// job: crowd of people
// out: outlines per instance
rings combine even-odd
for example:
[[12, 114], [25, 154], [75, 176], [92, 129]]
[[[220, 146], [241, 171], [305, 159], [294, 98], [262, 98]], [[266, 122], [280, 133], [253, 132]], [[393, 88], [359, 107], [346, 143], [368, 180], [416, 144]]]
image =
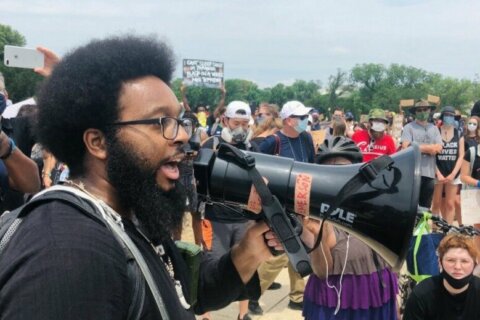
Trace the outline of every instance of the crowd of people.
[[[281, 251], [283, 246], [264, 221], [251, 221], [240, 206], [205, 201], [197, 195], [193, 160], [199, 149], [215, 150], [223, 143], [241, 149], [318, 165], [346, 165], [371, 161], [383, 155], [391, 155], [416, 143], [421, 154], [419, 204], [450, 223], [462, 224], [460, 189], [480, 187], [480, 101], [474, 104], [469, 118], [462, 118], [453, 106], [438, 107], [423, 99], [404, 111], [403, 128], [399, 136], [392, 136], [393, 114], [373, 105], [363, 123], [339, 106], [326, 116], [299, 101], [288, 101], [281, 107], [266, 101], [253, 106], [245, 101], [228, 101], [228, 91], [222, 86], [220, 99], [211, 110], [206, 103], [193, 107], [188, 104], [188, 87], [182, 86], [180, 103], [169, 86], [174, 66], [172, 51], [167, 45], [153, 38], [125, 36], [93, 41], [60, 59], [47, 48], [38, 48], [45, 56], [45, 66], [34, 71], [46, 77], [36, 97], [37, 105], [25, 105], [15, 118], [2, 119], [0, 137], [0, 184], [2, 212], [16, 209], [28, 201], [37, 203], [22, 211], [22, 217], [3, 233], [4, 220], [0, 218], [0, 318], [5, 319], [177, 319], [212, 319], [210, 311], [220, 309], [234, 301], [239, 301], [237, 320], [247, 320], [264, 313], [261, 296], [267, 291], [282, 287], [274, 280], [286, 266], [290, 280], [288, 308], [301, 311], [304, 319], [396, 319], [401, 317], [397, 308], [398, 276], [378, 254], [359, 239], [329, 223], [303, 218], [302, 240], [309, 249], [313, 272], [306, 282], [291, 264], [286, 254], [272, 256], [272, 250]], [[437, 249], [441, 274], [419, 284], [407, 301], [404, 319], [479, 319], [480, 280], [473, 275], [478, 260], [479, 240], [457, 235], [447, 235]], [[195, 241], [203, 251], [184, 258], [180, 239], [185, 211], [191, 214]], [[8, 94], [3, 77], [0, 77], [0, 114], [8, 107]], [[66, 199], [64, 193], [74, 195], [75, 201]], [[320, 245], [315, 245], [320, 234]]]

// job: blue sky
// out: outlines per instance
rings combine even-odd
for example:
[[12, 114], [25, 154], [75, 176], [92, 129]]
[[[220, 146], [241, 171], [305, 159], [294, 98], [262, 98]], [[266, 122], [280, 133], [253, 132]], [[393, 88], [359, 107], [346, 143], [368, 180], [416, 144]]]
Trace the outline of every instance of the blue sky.
[[289, 83], [296, 79], [319, 80], [325, 85], [329, 75], [334, 74], [338, 68], [348, 70], [358, 63], [404, 64], [458, 78], [474, 79], [480, 71], [480, 60], [478, 53], [480, 46], [480, 1], [470, 0], [342, 0], [332, 1], [310, 0], [174, 0], [170, 1], [156, 0], [84, 0], [80, 1], [40, 0], [0, 0], [0, 23], [9, 25], [21, 32], [27, 38], [27, 46], [44, 45], [61, 54], [85, 43], [90, 39], [125, 33], [146, 34], [155, 34], [172, 45], [178, 60], [177, 76], [180, 76], [182, 58], [196, 58], [225, 62], [225, 78], [239, 78], [253, 80], [261, 86], [270, 86], [280, 82]]

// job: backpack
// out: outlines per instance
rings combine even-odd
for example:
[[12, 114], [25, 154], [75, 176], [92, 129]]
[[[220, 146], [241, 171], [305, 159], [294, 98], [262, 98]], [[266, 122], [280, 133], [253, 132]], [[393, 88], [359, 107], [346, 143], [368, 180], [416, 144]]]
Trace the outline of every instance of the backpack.
[[27, 203], [12, 211], [5, 211], [0, 218], [0, 257], [20, 225], [27, 216], [31, 212], [40, 205], [53, 201], [59, 201], [67, 204], [73, 207], [89, 218], [103, 225], [110, 230], [124, 251], [127, 264], [127, 271], [130, 284], [134, 288], [131, 303], [128, 310], [127, 320], [140, 319], [145, 297], [145, 280], [153, 295], [163, 319], [167, 320], [169, 318], [157, 287], [154, 283], [152, 288], [153, 278], [143, 258], [139, 259], [137, 253], [128, 241], [125, 236], [130, 239], [125, 231], [121, 227], [116, 228], [109, 222], [105, 215], [93, 201], [89, 201], [88, 196], [81, 195], [81, 192], [73, 188], [58, 185], [45, 190], [38, 194]]

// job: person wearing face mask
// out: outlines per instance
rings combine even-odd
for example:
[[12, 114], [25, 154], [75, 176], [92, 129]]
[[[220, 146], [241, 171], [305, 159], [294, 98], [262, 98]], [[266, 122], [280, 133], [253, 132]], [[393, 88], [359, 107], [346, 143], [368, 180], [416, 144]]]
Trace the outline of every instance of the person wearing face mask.
[[424, 319], [444, 320], [463, 319], [461, 320], [480, 319], [480, 278], [473, 276], [473, 271], [478, 261], [478, 252], [472, 238], [457, 234], [449, 234], [442, 239], [437, 250], [441, 274], [434, 276], [423, 281], [414, 288], [407, 301], [403, 320], [426, 320]]
[[[242, 215], [241, 209], [223, 205], [209, 204], [205, 204], [204, 221], [211, 229], [212, 239], [204, 239], [204, 243], [208, 254], [215, 258], [220, 257], [226, 253], [244, 236], [248, 220]], [[242, 101], [232, 101], [227, 105], [222, 122], [222, 130], [220, 136], [213, 136], [206, 140], [201, 147], [211, 149], [217, 149], [220, 143], [228, 143], [242, 150], [259, 151], [251, 147], [250, 140], [252, 133], [249, 124], [251, 117], [251, 110], [249, 105]], [[247, 320], [251, 319], [248, 313], [248, 300], [239, 301], [239, 320]]]
[[476, 116], [471, 116], [468, 121], [467, 124], [467, 129], [465, 135], [465, 150], [469, 149], [471, 147], [476, 147], [478, 143], [479, 140], [480, 142], [480, 128], [479, 126], [480, 122], [480, 118]]
[[[432, 207], [432, 214], [437, 215], [441, 212], [442, 217], [450, 224], [453, 222], [455, 215], [455, 200], [458, 189], [458, 185], [461, 184], [459, 175], [464, 155], [464, 139], [455, 127], [455, 108], [448, 106], [442, 109], [440, 118], [442, 122], [440, 129], [441, 136], [443, 144], [441, 152], [436, 155], [436, 178], [433, 196]], [[461, 223], [461, 217], [458, 217], [460, 225]], [[441, 194], [445, 195], [444, 199]]]
[[[310, 253], [312, 268], [314, 273], [309, 277], [305, 291], [303, 315], [306, 320], [331, 319], [354, 320], [366, 319], [373, 320], [397, 320], [396, 298], [398, 291], [397, 277], [380, 256], [360, 240], [347, 232], [336, 227], [328, 222], [324, 222], [321, 244]], [[329, 138], [318, 149], [316, 163], [320, 165], [347, 165], [362, 162], [364, 157], [358, 147], [349, 138], [338, 136]], [[308, 247], [313, 247], [319, 233], [320, 223], [312, 219], [305, 219], [302, 236]]]
[[386, 133], [388, 121], [384, 110], [378, 108], [370, 109], [369, 116], [369, 128], [366, 130], [356, 131], [351, 138], [360, 149], [360, 150], [363, 155], [363, 162], [368, 162], [382, 155], [390, 155], [396, 152], [395, 142], [391, 136]]
[[[283, 128], [275, 134], [268, 137], [260, 144], [260, 151], [263, 153], [294, 159], [295, 161], [313, 163], [315, 154], [313, 141], [310, 133], [306, 131], [308, 123], [308, 115], [312, 108], [308, 108], [298, 101], [289, 101], [283, 105], [280, 115], [283, 123]], [[270, 286], [284, 267], [288, 265], [289, 278], [290, 276], [289, 308], [295, 310], [303, 310], [303, 295], [305, 284], [303, 279], [293, 268], [289, 262], [286, 255], [282, 254], [267, 261], [260, 266], [258, 270], [260, 280], [261, 292], [265, 292]], [[261, 314], [263, 311], [256, 304], [255, 314]]]
[[279, 116], [279, 107], [275, 104], [261, 103], [256, 113], [255, 122], [255, 126], [253, 131], [253, 135], [251, 141], [250, 141], [252, 145], [256, 144], [258, 147], [265, 138], [275, 133], [283, 127], [282, 122]]
[[420, 100], [415, 105], [410, 111], [414, 114], [416, 120], [409, 123], [404, 127], [401, 138], [402, 144], [402, 150], [414, 143], [418, 144], [421, 154], [421, 166], [420, 170], [421, 176], [421, 186], [419, 198], [419, 202], [420, 206], [430, 208], [433, 194], [435, 180], [436, 166], [436, 154], [441, 152], [443, 143], [440, 133], [437, 127], [428, 122], [430, 114], [436, 107], [430, 105], [428, 101]]

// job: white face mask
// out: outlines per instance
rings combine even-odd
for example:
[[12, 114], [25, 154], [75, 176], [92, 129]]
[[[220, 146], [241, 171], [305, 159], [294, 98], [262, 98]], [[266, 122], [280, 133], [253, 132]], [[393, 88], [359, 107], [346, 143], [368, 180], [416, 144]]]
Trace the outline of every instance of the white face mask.
[[386, 124], [384, 122], [372, 121], [371, 125], [371, 129], [376, 132], [384, 132], [386, 127]]
[[467, 129], [468, 127], [468, 131], [473, 132], [475, 132], [477, 129], [477, 124], [468, 124]]

